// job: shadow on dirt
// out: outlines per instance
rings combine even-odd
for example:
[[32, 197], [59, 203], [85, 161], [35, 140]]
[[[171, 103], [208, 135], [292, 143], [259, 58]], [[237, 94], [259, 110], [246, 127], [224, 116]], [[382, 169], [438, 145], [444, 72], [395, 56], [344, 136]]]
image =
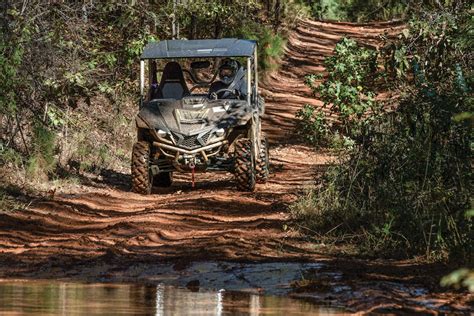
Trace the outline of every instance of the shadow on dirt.
[[130, 174], [119, 172], [112, 169], [102, 168], [94, 166], [90, 167], [85, 170], [82, 169], [80, 161], [69, 160], [66, 167], [58, 165], [55, 171], [56, 178], [65, 180], [70, 179], [78, 180], [80, 184], [96, 188], [110, 188], [122, 191], [130, 191], [131, 185], [131, 178]]
[[109, 169], [102, 169], [100, 172], [100, 180], [95, 181], [101, 184], [106, 185], [112, 188], [123, 191], [130, 191], [131, 187], [131, 175], [119, 172]]

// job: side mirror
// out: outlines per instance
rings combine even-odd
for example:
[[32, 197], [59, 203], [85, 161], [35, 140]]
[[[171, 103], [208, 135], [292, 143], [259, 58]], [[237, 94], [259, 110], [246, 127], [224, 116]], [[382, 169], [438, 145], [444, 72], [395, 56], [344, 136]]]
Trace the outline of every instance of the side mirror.
[[206, 69], [210, 67], [210, 62], [208, 61], [194, 61], [196, 62], [192, 62], [190, 66], [192, 70], [193, 69]]

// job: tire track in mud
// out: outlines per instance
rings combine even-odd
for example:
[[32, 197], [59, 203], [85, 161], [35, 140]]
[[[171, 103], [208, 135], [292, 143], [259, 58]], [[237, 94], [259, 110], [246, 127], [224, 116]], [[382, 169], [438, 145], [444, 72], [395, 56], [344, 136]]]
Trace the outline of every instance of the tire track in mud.
[[[128, 191], [129, 174], [116, 174], [115, 181], [102, 186], [94, 184], [73, 189], [58, 194], [51, 200], [35, 201], [25, 210], [0, 214], [0, 258], [13, 258], [27, 262], [45, 262], [51, 257], [75, 257], [85, 259], [93, 259], [110, 253], [135, 256], [144, 260], [151, 256], [158, 259], [185, 258], [189, 260], [205, 259], [236, 260], [300, 260], [314, 256], [300, 239], [297, 233], [283, 230], [283, 226], [289, 219], [287, 207], [305, 187], [312, 185], [315, 177], [331, 162], [331, 157], [313, 150], [294, 141], [293, 132], [296, 111], [306, 103], [318, 106], [322, 103], [315, 99], [303, 82], [305, 74], [323, 71], [323, 58], [329, 55], [338, 40], [344, 36], [350, 36], [365, 44], [375, 46], [380, 42], [380, 34], [394, 34], [400, 30], [401, 25], [387, 23], [369, 24], [331, 23], [302, 20], [290, 34], [280, 69], [270, 74], [260, 88], [267, 101], [264, 128], [271, 138], [271, 175], [267, 184], [258, 186], [256, 192], [248, 193], [235, 191], [232, 174], [197, 174], [197, 188], [193, 190], [190, 185], [190, 175], [177, 175], [173, 187], [166, 189], [159, 189], [150, 196], [142, 196]], [[0, 268], [0, 276], [11, 272], [11, 268], [4, 265]]]

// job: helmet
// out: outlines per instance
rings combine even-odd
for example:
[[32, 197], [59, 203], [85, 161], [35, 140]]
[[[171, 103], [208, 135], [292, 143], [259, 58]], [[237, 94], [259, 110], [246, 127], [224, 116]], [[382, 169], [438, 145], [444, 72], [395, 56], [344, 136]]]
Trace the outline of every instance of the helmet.
[[239, 67], [239, 63], [235, 60], [231, 59], [224, 59], [219, 67], [219, 78], [223, 83], [228, 85], [233, 81]]

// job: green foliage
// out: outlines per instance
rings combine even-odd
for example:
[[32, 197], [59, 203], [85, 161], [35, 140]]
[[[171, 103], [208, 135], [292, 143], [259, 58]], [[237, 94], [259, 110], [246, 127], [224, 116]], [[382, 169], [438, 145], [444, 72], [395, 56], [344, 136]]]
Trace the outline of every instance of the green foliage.
[[27, 164], [27, 174], [36, 178], [40, 178], [53, 172], [56, 166], [55, 150], [56, 146], [55, 142], [56, 138], [56, 134], [47, 126], [42, 121], [36, 121], [33, 127], [33, 133], [32, 140], [33, 150]]
[[452, 286], [458, 289], [464, 287], [468, 289], [471, 293], [474, 293], [474, 271], [466, 268], [462, 268], [452, 272], [448, 275], [442, 278], [441, 285], [446, 287], [448, 286]]
[[[293, 216], [306, 226], [312, 229], [317, 229], [317, 231], [323, 233], [331, 230], [340, 224], [340, 215], [332, 210], [335, 209], [341, 209], [341, 204], [343, 200], [334, 184], [328, 181], [324, 183], [324, 188], [321, 187], [319, 190], [309, 190], [290, 206], [290, 211]], [[328, 203], [332, 205], [333, 209], [327, 207]], [[349, 212], [346, 216], [348, 217], [353, 214]], [[330, 227], [329, 223], [333, 223], [333, 227]]]
[[48, 107], [46, 113], [47, 118], [49, 123], [51, 126], [51, 127], [56, 128], [61, 126], [64, 125], [65, 122], [63, 117], [63, 113], [58, 109], [54, 107]]
[[321, 0], [315, 1], [311, 0], [305, 0], [304, 2], [310, 9], [313, 17], [317, 19], [324, 20], [349, 21], [359, 22], [368, 21], [375, 21], [405, 18], [411, 5], [416, 7], [416, 5], [407, 0]]
[[252, 23], [239, 30], [240, 31], [233, 36], [240, 38], [244, 38], [258, 41], [258, 55], [259, 71], [271, 71], [277, 69], [281, 57], [283, 56], [286, 40], [282, 34], [276, 33], [268, 27], [264, 26], [260, 26], [256, 23]]
[[263, 28], [262, 32], [258, 34], [257, 40], [259, 44], [259, 55], [260, 61], [259, 65], [261, 70], [277, 70], [279, 62], [284, 52], [284, 48], [286, 44], [286, 41], [281, 34], [275, 33], [267, 28]]
[[441, 1], [433, 0], [416, 1], [402, 0], [310, 0], [300, 0], [301, 3], [306, 5], [314, 18], [324, 20], [348, 21], [355, 22], [380, 21], [385, 21], [395, 19], [405, 19], [410, 17], [410, 14], [417, 13], [425, 9], [436, 10], [440, 10], [440, 8], [449, 8], [454, 11], [462, 7], [465, 2], [461, 0], [445, 0]]
[[19, 168], [22, 164], [22, 157], [21, 153], [12, 148], [7, 147], [0, 143], [0, 165], [2, 165], [6, 166], [11, 170]]
[[321, 0], [319, 1], [307, 1], [311, 6], [311, 10], [314, 17], [318, 19], [325, 20], [343, 20], [347, 19], [347, 13], [344, 7], [346, 1], [336, 0]]
[[351, 39], [344, 38], [336, 45], [333, 56], [326, 58], [325, 65], [327, 77], [321, 82], [324, 77], [320, 74], [307, 76], [305, 82], [324, 103], [324, 107], [328, 107], [331, 113], [335, 114], [339, 123], [328, 127], [325, 113], [321, 110], [317, 111], [308, 105], [297, 113], [297, 118], [301, 118], [297, 130], [306, 140], [314, 144], [318, 142], [322, 145], [327, 144], [331, 133], [336, 134], [339, 138], [343, 137], [354, 140], [361, 137], [365, 128], [374, 120], [379, 112], [379, 106], [374, 99], [374, 92], [370, 89], [377, 76], [376, 69], [377, 54], [373, 51], [365, 48], [359, 47], [355, 41]]
[[[386, 65], [392, 65], [388, 75], [393, 89], [397, 89], [400, 96], [399, 105], [394, 111], [373, 117], [370, 124], [363, 124], [360, 129], [362, 138], [358, 138], [352, 149], [343, 155], [339, 164], [330, 168], [324, 177], [320, 190], [303, 199], [313, 198], [314, 202], [300, 201], [293, 208], [293, 213], [304, 221], [307, 226], [316, 231], [329, 232], [333, 236], [348, 236], [364, 250], [372, 254], [382, 253], [394, 256], [424, 255], [428, 258], [437, 259], [452, 257], [467, 260], [472, 259], [472, 219], [464, 217], [465, 211], [471, 207], [472, 185], [472, 153], [473, 145], [472, 120], [469, 114], [473, 112], [472, 89], [472, 65], [467, 61], [472, 59], [472, 52], [461, 49], [467, 24], [473, 23], [465, 7], [440, 11], [423, 11], [423, 20], [414, 19], [410, 24], [410, 29], [397, 42], [387, 46], [391, 49]], [[338, 89], [332, 89], [333, 96]]]
[[[233, 35], [249, 23], [254, 25], [255, 18], [258, 14], [259, 5], [258, 1], [253, 0], [249, 1], [245, 0], [239, 0], [230, 2], [217, 0], [195, 0], [178, 5], [176, 9], [177, 18], [184, 32], [182, 34], [190, 39], [201, 38], [218, 38]], [[171, 1], [168, 6], [168, 12], [173, 12], [173, 6]]]
[[[474, 269], [462, 268], [457, 270], [456, 270], [445, 276], [441, 280], [440, 285], [446, 287], [451, 286], [458, 289], [464, 287], [468, 289], [471, 293], [474, 293]], [[474, 217], [474, 209], [471, 209], [466, 212], [466, 216], [468, 219]]]
[[28, 29], [19, 32], [19, 36], [16, 31], [16, 37], [12, 36], [10, 38], [3, 29], [0, 32], [0, 91], [3, 91], [0, 94], [0, 114], [4, 114], [11, 115], [16, 112], [17, 106], [17, 97], [15, 93], [19, 88], [19, 82], [18, 69], [21, 64], [24, 53], [24, 49], [21, 41], [28, 39]]
[[321, 110], [317, 111], [313, 106], [306, 104], [296, 113], [296, 118], [299, 119], [297, 128], [297, 132], [303, 139], [305, 141], [316, 146], [323, 146], [327, 145], [329, 140], [330, 132], [328, 124], [325, 113]]
[[108, 167], [111, 161], [111, 156], [110, 149], [107, 145], [103, 144], [97, 147], [92, 142], [88, 142], [86, 138], [84, 143], [80, 144], [77, 149], [77, 153], [80, 163], [80, 170], [83, 171], [96, 172], [100, 170]]
[[412, 1], [406, 0], [345, 0], [344, 10], [347, 15], [347, 19], [351, 21], [361, 22], [366, 21], [384, 21], [394, 19], [402, 19], [406, 17], [410, 9], [413, 10], [412, 6], [417, 6]]
[[[88, 3], [57, 3], [46, 6], [35, 5], [25, 6], [20, 2], [9, 2], [8, 10], [0, 13], [3, 19], [0, 31], [0, 112], [2, 123], [13, 127], [0, 137], [9, 147], [2, 151], [3, 158], [11, 160], [10, 153], [15, 152], [22, 156], [22, 162], [27, 161], [26, 170], [30, 177], [46, 179], [46, 175], [54, 176], [58, 157], [63, 162], [67, 162], [69, 154], [74, 151], [67, 145], [71, 142], [70, 136], [75, 134], [75, 129], [82, 130], [82, 122], [73, 125], [69, 124], [67, 114], [77, 110], [78, 106], [86, 105], [91, 108], [80, 110], [95, 118], [103, 105], [112, 102], [117, 110], [124, 109], [124, 100], [135, 98], [136, 92], [137, 60], [146, 41], [167, 35], [166, 28], [155, 27], [168, 22], [163, 10], [164, 1], [153, 3], [146, 1], [138, 1], [133, 4], [121, 4], [100, 2]], [[101, 105], [93, 100], [103, 94], [108, 100], [101, 99]], [[99, 130], [100, 126], [92, 124], [88, 132]], [[127, 133], [113, 137], [122, 141]], [[101, 133], [108, 135], [110, 130], [103, 129]], [[105, 157], [102, 149], [100, 156]], [[62, 136], [55, 140], [57, 134]]]
[[[2, 187], [0, 187], [0, 213], [9, 212], [10, 212], [21, 209], [25, 209], [26, 207], [27, 206], [23, 203], [17, 201], [19, 200], [14, 196], [12, 196], [12, 193], [20, 193], [14, 191], [19, 191], [15, 188], [11, 188], [5, 189]], [[9, 192], [12, 191], [14, 192]]]
[[[242, 0], [229, 2], [213, 0], [214, 1], [201, 0], [181, 4], [176, 8], [177, 18], [180, 23], [181, 32], [179, 37], [186, 37], [190, 39], [201, 38], [209, 38], [232, 37], [243, 38], [257, 40], [259, 44], [259, 65], [262, 70], [275, 70], [278, 66], [278, 62], [284, 51], [285, 41], [284, 37], [275, 25], [281, 23], [285, 18], [289, 19], [288, 12], [293, 12], [297, 5], [290, 1], [283, 1], [281, 11], [282, 17], [282, 21], [263, 21], [259, 14], [262, 7], [259, 1], [253, 1]], [[173, 6], [170, 4], [167, 9], [169, 12], [173, 12]]]
[[[313, 76], [307, 80], [307, 84], [312, 88], [315, 93], [319, 93], [322, 100], [325, 106], [330, 106], [331, 111], [336, 112], [345, 126], [356, 125], [363, 117], [367, 110], [375, 111], [374, 93], [369, 90], [369, 82], [374, 80], [377, 54], [372, 50], [359, 47], [354, 40], [344, 38], [335, 46], [334, 55], [325, 59], [325, 66], [328, 76], [326, 80], [319, 85], [315, 86]], [[347, 132], [352, 133], [349, 129]]]

